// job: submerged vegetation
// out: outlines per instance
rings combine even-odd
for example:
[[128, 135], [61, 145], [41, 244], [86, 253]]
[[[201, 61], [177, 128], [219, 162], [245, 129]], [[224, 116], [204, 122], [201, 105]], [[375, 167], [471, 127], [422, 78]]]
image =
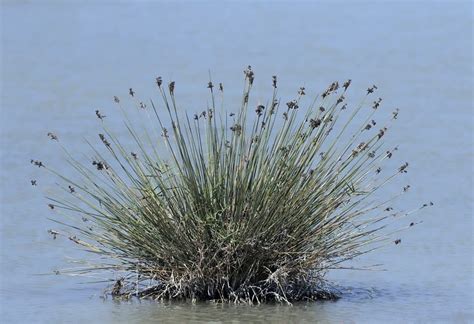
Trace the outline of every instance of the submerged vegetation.
[[[413, 212], [395, 212], [390, 204], [409, 188], [409, 185], [393, 196], [373, 201], [374, 194], [397, 176], [407, 172], [408, 163], [401, 163], [395, 167], [384, 167], [397, 148], [386, 148], [383, 140], [393, 121], [397, 120], [398, 110], [390, 112], [387, 122], [381, 126], [374, 117], [383, 99], [373, 97], [377, 87], [371, 86], [360, 104], [350, 108], [345, 99], [352, 80], [332, 83], [324, 92], [305, 104], [306, 89], [301, 87], [293, 101], [282, 102], [278, 96], [277, 76], [272, 77], [273, 94], [267, 105], [252, 105], [250, 97], [255, 76], [250, 66], [245, 71], [245, 83], [240, 109], [228, 113], [218, 105], [225, 88], [209, 81], [210, 103], [208, 109], [191, 116], [180, 109], [175, 96], [175, 81], [165, 85], [160, 77], [155, 80], [162, 99], [160, 104], [139, 102], [133, 89], [128, 92], [137, 105], [138, 112], [155, 119], [155, 129], [149, 130], [133, 126], [120, 99], [114, 96], [115, 103], [124, 114], [126, 128], [135, 148], [131, 151], [107, 126], [108, 117], [96, 109], [95, 114], [104, 126], [99, 136], [103, 148], [93, 148], [94, 155], [87, 164], [77, 160], [64, 148], [70, 165], [76, 172], [76, 177], [66, 177], [40, 161], [31, 160], [32, 164], [46, 169], [59, 177], [64, 194], [50, 197], [49, 208], [58, 213], [54, 220], [64, 226], [64, 230], [49, 230], [52, 237], [67, 237], [86, 250], [98, 255], [102, 261], [74, 269], [76, 273], [83, 274], [110, 271], [115, 278], [109, 292], [114, 296], [127, 298], [133, 296], [160, 299], [216, 300], [237, 302], [292, 301], [337, 297], [325, 286], [324, 275], [329, 269], [344, 268], [343, 263], [386, 244], [401, 243], [386, 228], [387, 221], [396, 220]], [[61, 143], [55, 134], [49, 133], [50, 138]], [[401, 227], [414, 226], [412, 222]]]

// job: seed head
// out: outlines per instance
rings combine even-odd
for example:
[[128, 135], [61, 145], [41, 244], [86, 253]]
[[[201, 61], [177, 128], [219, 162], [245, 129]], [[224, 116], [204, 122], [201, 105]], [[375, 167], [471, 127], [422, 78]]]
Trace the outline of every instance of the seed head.
[[375, 109], [377, 109], [379, 107], [382, 100], [382, 98], [378, 98], [378, 100], [374, 101], [373, 104], [372, 108]]
[[162, 76], [161, 78], [160, 76], [156, 78], [156, 83], [159, 88], [161, 88], [162, 82]]
[[310, 119], [310, 125], [312, 129], [314, 129], [320, 126], [321, 124], [321, 120], [319, 119]]
[[249, 98], [249, 94], [247, 91], [244, 96], [244, 103], [247, 103]]
[[343, 88], [344, 86], [344, 90], [348, 90], [346, 89], [350, 86], [351, 82], [351, 79], [348, 79], [345, 83], [344, 81]]
[[379, 130], [378, 137], [378, 139], [381, 139], [384, 135], [387, 129], [388, 128], [383, 127], [385, 128]]
[[404, 163], [401, 167], [400, 165], [399, 172], [402, 173], [407, 173], [407, 170], [406, 170], [409, 164], [407, 163], [409, 162], [405, 162], [405, 165]]
[[254, 72], [252, 70], [251, 66], [249, 65], [245, 71], [244, 69], [244, 73], [246, 77], [249, 81], [249, 84], [252, 85], [254, 80]]
[[235, 133], [237, 134], [235, 135], [240, 135], [242, 130], [242, 126], [238, 124], [234, 124], [234, 125], [230, 127], [231, 131]]
[[95, 113], [98, 119], [103, 120], [103, 118], [107, 117], [106, 116], [101, 114], [99, 110], [95, 110]]
[[393, 112], [392, 113], [393, 117], [391, 118], [396, 119], [397, 119], [399, 113], [399, 109], [398, 108]]
[[49, 132], [47, 134], [48, 138], [49, 136], [51, 140], [55, 140], [58, 141], [58, 137], [53, 133]]
[[93, 160], [92, 165], [96, 166], [97, 170], [101, 170], [108, 169], [108, 165], [104, 162], [100, 161], [94, 161]]
[[174, 81], [173, 81], [169, 83], [169, 91], [171, 95], [174, 95], [175, 83]]
[[256, 112], [258, 116], [261, 116], [265, 108], [263, 105], [258, 105], [256, 109]]
[[110, 144], [106, 139], [104, 134], [99, 134], [99, 137], [105, 146], [110, 147]]
[[38, 168], [45, 167], [45, 165], [40, 161], [31, 159], [30, 163], [34, 165], [40, 167]]
[[339, 88], [339, 85], [337, 81], [335, 81], [328, 87], [322, 95], [322, 98], [324, 98], [330, 94], [335, 91]]
[[298, 109], [299, 107], [296, 100], [292, 100], [294, 101], [287, 102], [288, 109]]
[[59, 232], [58, 232], [54, 230], [50, 229], [49, 231], [48, 229], [48, 232], [51, 236], [52, 234], [53, 239], [56, 239], [57, 235], [59, 235]]

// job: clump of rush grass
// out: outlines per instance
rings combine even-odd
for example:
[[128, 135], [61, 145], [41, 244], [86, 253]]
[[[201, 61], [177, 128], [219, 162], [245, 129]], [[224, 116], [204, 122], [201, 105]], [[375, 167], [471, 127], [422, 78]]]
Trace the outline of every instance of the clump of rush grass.
[[[342, 83], [335, 82], [305, 105], [306, 88], [301, 87], [293, 100], [282, 103], [277, 94], [277, 76], [272, 76], [273, 93], [267, 105], [251, 105], [250, 96], [255, 76], [250, 66], [245, 71], [245, 84], [240, 109], [232, 113], [217, 108], [219, 98], [223, 96], [223, 86], [216, 87], [209, 81], [210, 104], [207, 110], [190, 117], [179, 109], [175, 95], [175, 82], [164, 85], [161, 78], [155, 79], [162, 102], [146, 104], [136, 101], [139, 112], [148, 111], [155, 120], [155, 130], [134, 127], [119, 98], [113, 99], [124, 113], [126, 129], [136, 149], [131, 151], [108, 129], [106, 116], [97, 110], [96, 115], [105, 130], [98, 136], [104, 148], [94, 150], [94, 157], [85, 165], [65, 151], [78, 180], [60, 174], [40, 161], [32, 160], [32, 164], [47, 169], [58, 176], [67, 195], [51, 197], [49, 208], [65, 214], [54, 219], [65, 226], [64, 231], [50, 230], [54, 238], [63, 235], [104, 261], [73, 269], [82, 275], [107, 270], [115, 277], [109, 291], [113, 296], [161, 299], [215, 300], [237, 302], [294, 301], [338, 297], [325, 286], [324, 275], [330, 269], [341, 268], [345, 262], [393, 241], [393, 235], [385, 230], [387, 220], [407, 215], [412, 212], [393, 212], [390, 204], [408, 189], [375, 203], [370, 197], [395, 177], [407, 171], [408, 163], [381, 170], [397, 148], [386, 148], [382, 142], [392, 122], [397, 118], [398, 110], [381, 126], [374, 119], [382, 99], [373, 97], [377, 87], [370, 87], [361, 103], [351, 109], [345, 101], [351, 80]], [[164, 143], [167, 151], [160, 151], [158, 143]], [[135, 92], [130, 88], [129, 94], [137, 101]], [[59, 141], [55, 134], [49, 133], [51, 140]]]

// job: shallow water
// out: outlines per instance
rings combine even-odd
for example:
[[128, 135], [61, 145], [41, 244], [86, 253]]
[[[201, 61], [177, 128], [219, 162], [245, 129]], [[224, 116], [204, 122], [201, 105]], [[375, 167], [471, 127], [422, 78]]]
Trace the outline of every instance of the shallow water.
[[[100, 4], [88, 2], [65, 5], [54, 2], [39, 4], [26, 1], [2, 1], [1, 148], [1, 319], [5, 322], [189, 322], [450, 322], [473, 322], [473, 138], [472, 3], [361, 3], [309, 4], [232, 3], [225, 6], [214, 3], [150, 4], [142, 3]], [[389, 139], [400, 145], [401, 160], [409, 159], [411, 169], [404, 179], [414, 189], [405, 201], [407, 208], [432, 200], [436, 207], [417, 214], [413, 219], [424, 223], [402, 234], [402, 244], [390, 247], [363, 258], [358, 264], [383, 263], [386, 271], [332, 271], [327, 276], [343, 288], [342, 298], [336, 302], [304, 303], [293, 306], [269, 305], [255, 307], [206, 304], [158, 304], [147, 302], [120, 303], [99, 298], [103, 284], [87, 284], [85, 279], [41, 274], [66, 266], [66, 257], [81, 255], [65, 240], [52, 240], [48, 235], [50, 213], [42, 196], [48, 192], [51, 179], [28, 164], [32, 157], [61, 167], [64, 163], [58, 150], [44, 135], [53, 129], [73, 152], [87, 153], [82, 137], [94, 138], [99, 126], [94, 117], [95, 108], [113, 116], [113, 95], [126, 97], [130, 86], [144, 99], [156, 95], [153, 80], [158, 75], [177, 81], [177, 91], [183, 104], [195, 110], [203, 109], [207, 99], [206, 87], [209, 68], [215, 81], [224, 83], [229, 105], [237, 104], [242, 84], [242, 70], [250, 63], [257, 74], [254, 99], [267, 100], [273, 74], [278, 74], [281, 98], [290, 98], [301, 84], [311, 91], [320, 90], [334, 80], [353, 79], [353, 87], [361, 94], [372, 82], [378, 85], [388, 114], [395, 106], [401, 109], [398, 126]], [[38, 180], [38, 188], [28, 185], [33, 178]]]

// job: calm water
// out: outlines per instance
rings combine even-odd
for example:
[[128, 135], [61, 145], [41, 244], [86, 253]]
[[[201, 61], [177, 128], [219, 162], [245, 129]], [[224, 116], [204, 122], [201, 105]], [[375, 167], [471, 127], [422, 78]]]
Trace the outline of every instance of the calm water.
[[[231, 3], [225, 6], [216, 3], [150, 4], [144, 3], [96, 4], [92, 1], [75, 1], [68, 5], [52, 2], [2, 1], [1, 142], [1, 322], [93, 323], [122, 322], [256, 322], [265, 320], [275, 322], [474, 322], [473, 303], [473, 93], [472, 46], [473, 8], [470, 2], [444, 3], [360, 3], [310, 4]], [[98, 126], [93, 110], [98, 109], [113, 115], [113, 95], [126, 96], [130, 86], [144, 99], [155, 95], [153, 80], [158, 75], [177, 81], [177, 90], [183, 103], [195, 110], [205, 107], [208, 69], [217, 82], [225, 82], [229, 106], [240, 92], [244, 66], [252, 64], [257, 75], [256, 99], [266, 101], [272, 74], [279, 74], [282, 99], [291, 96], [301, 84], [315, 92], [334, 80], [354, 79], [354, 88], [362, 92], [366, 86], [377, 83], [387, 109], [401, 108], [398, 127], [391, 135], [391, 141], [400, 144], [401, 159], [411, 160], [411, 169], [404, 179], [414, 189], [405, 202], [408, 207], [431, 199], [437, 206], [414, 217], [424, 223], [402, 235], [402, 244], [373, 254], [358, 262], [366, 264], [382, 262], [387, 272], [336, 271], [328, 276], [344, 288], [343, 298], [336, 302], [298, 304], [293, 307], [269, 305], [257, 307], [212, 305], [160, 304], [145, 302], [118, 303], [98, 298], [104, 285], [84, 283], [85, 279], [40, 275], [66, 265], [67, 257], [80, 255], [68, 242], [52, 239], [47, 235], [49, 211], [42, 196], [48, 192], [52, 180], [29, 165], [30, 158], [38, 158], [60, 167], [63, 163], [60, 152], [46, 138], [45, 133], [53, 129], [73, 152], [87, 153], [82, 137], [96, 137]], [[36, 178], [41, 186], [31, 187], [29, 181]]]

